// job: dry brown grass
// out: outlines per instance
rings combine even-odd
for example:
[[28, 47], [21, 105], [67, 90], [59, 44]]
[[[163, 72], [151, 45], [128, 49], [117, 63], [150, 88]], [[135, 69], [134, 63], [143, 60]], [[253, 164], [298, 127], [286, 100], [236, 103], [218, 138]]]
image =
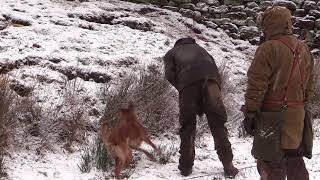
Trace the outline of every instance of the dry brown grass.
[[20, 98], [17, 107], [17, 116], [20, 123], [20, 129], [19, 136], [24, 138], [16, 139], [20, 142], [20, 146], [27, 148], [31, 147], [36, 150], [39, 154], [43, 154], [45, 151], [54, 149], [53, 144], [62, 143], [62, 145], [68, 152], [73, 152], [72, 147], [74, 143], [81, 143], [84, 141], [86, 133], [87, 112], [83, 97], [79, 95], [78, 91], [80, 88], [79, 82], [75, 81], [66, 81], [61, 98], [57, 103], [49, 107], [39, 104], [36, 97], [31, 92], [30, 97]]
[[165, 79], [162, 73], [162, 68], [151, 64], [147, 69], [140, 72], [138, 76], [129, 76], [121, 80], [121, 81], [115, 89], [110, 88], [104, 93], [106, 105], [105, 108], [105, 114], [102, 119], [108, 121], [110, 128], [118, 121], [118, 110], [123, 103], [130, 101], [134, 102], [137, 108], [139, 119], [152, 135], [159, 135], [164, 133], [173, 132], [177, 128], [178, 116], [177, 93]]
[[0, 79], [0, 176], [2, 176], [5, 174], [4, 169], [4, 165], [3, 158], [6, 154], [7, 148], [10, 146], [11, 142], [9, 141], [13, 140], [13, 137], [15, 133], [16, 122], [15, 115], [15, 105], [16, 97], [15, 93], [11, 90], [10, 90], [8, 77], [1, 74]]
[[79, 94], [82, 85], [75, 80], [70, 82], [66, 82], [64, 90], [64, 94], [62, 97], [62, 101], [57, 109], [53, 110], [54, 114], [52, 120], [54, 126], [51, 135], [57, 135], [58, 141], [64, 143], [64, 147], [68, 152], [73, 152], [72, 145], [75, 143], [83, 143], [85, 139], [86, 134], [87, 120], [88, 118], [83, 96]]

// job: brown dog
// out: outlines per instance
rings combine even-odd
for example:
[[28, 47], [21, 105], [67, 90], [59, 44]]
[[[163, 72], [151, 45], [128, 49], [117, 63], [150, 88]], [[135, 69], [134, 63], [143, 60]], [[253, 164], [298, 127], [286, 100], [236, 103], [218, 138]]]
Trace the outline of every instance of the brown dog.
[[114, 173], [116, 178], [120, 179], [120, 173], [123, 167], [128, 167], [132, 159], [132, 149], [142, 152], [147, 155], [148, 158], [153, 161], [156, 161], [155, 157], [150, 153], [140, 147], [143, 141], [150, 145], [154, 150], [158, 151], [156, 146], [152, 143], [147, 133], [145, 128], [138, 122], [137, 113], [136, 115], [135, 108], [131, 102], [128, 107], [120, 109], [121, 120], [120, 120], [119, 124], [110, 130], [109, 130], [107, 126], [107, 122], [105, 121], [101, 123], [101, 134], [103, 142], [106, 148], [110, 154], [115, 160], [116, 165]]

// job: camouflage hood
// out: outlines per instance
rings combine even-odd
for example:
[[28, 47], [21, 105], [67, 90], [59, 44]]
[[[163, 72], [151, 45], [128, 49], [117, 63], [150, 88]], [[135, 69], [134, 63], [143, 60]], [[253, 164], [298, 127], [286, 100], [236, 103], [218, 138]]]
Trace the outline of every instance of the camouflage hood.
[[266, 38], [266, 40], [269, 40], [278, 35], [289, 35], [293, 34], [293, 31], [291, 17], [291, 13], [287, 8], [278, 6], [274, 6], [274, 7], [269, 8], [263, 13], [258, 17], [258, 22], [261, 26]]

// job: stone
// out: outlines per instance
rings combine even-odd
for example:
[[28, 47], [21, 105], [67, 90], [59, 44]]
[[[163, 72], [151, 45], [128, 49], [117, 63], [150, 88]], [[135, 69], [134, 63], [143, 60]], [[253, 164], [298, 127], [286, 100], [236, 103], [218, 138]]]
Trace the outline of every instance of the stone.
[[316, 9], [320, 10], [320, 2], [318, 2], [317, 5], [318, 8]]
[[[174, 7], [177, 6], [177, 3], [174, 2], [174, 1], [169, 1], [168, 5], [169, 7]], [[163, 7], [163, 8], [165, 8]], [[167, 6], [166, 6], [167, 7]], [[167, 8], [166, 9], [167, 9]]]
[[240, 39], [240, 35], [236, 33], [230, 33], [228, 34], [231, 38], [236, 39]]
[[238, 33], [238, 28], [235, 24], [229, 23], [224, 23], [226, 24], [222, 24], [220, 27], [225, 30], [229, 32], [230, 33]]
[[258, 12], [262, 12], [263, 10], [259, 7], [255, 7], [257, 8], [253, 8], [252, 10], [258, 13]]
[[200, 12], [204, 14], [208, 13], [209, 11], [209, 7], [206, 3], [200, 2], [196, 4], [196, 6], [195, 10]]
[[318, 48], [314, 49], [311, 51], [311, 52], [314, 57], [316, 56], [320, 57], [320, 49]]
[[256, 26], [257, 25], [253, 18], [252, 17], [248, 17], [250, 18], [247, 18], [246, 22], [246, 26]]
[[243, 20], [247, 19], [247, 14], [242, 12], [230, 12], [232, 13], [228, 13], [227, 12], [226, 17], [232, 19]]
[[307, 15], [303, 18], [305, 19], [315, 21], [317, 19], [313, 16]]
[[244, 3], [244, 1], [242, 0], [224, 0], [224, 4], [227, 5], [243, 5]]
[[314, 31], [311, 31], [305, 30], [301, 33], [303, 33], [304, 40], [307, 42], [311, 42], [310, 43], [314, 42], [315, 38], [315, 34], [316, 35]]
[[216, 29], [218, 28], [218, 25], [211, 21], [204, 21], [204, 25], [209, 28]]
[[246, 25], [246, 21], [244, 20], [231, 20], [231, 24], [232, 23], [238, 26], [238, 27], [245, 26]]
[[314, 40], [313, 44], [315, 48], [319, 48], [320, 46], [320, 33], [317, 33]]
[[227, 24], [225, 23], [230, 23], [231, 21], [231, 19], [227, 18], [222, 18], [220, 19], [213, 19], [212, 22], [216, 23], [218, 25]]
[[305, 1], [303, 5], [303, 9], [308, 10], [306, 11], [317, 9], [317, 5], [316, 2], [312, 1]]
[[6, 29], [8, 27], [8, 23], [4, 22], [1, 22], [0, 20], [0, 31]]
[[196, 7], [194, 4], [190, 3], [185, 3], [187, 4], [183, 4], [179, 5], [179, 9], [180, 8], [186, 9], [195, 10], [195, 6]]
[[209, 11], [209, 6], [207, 6], [202, 8], [196, 7], [195, 10], [200, 12], [204, 14], [208, 13]]
[[253, 26], [244, 26], [239, 29], [240, 38], [244, 40], [247, 40], [255, 38], [260, 36], [261, 33], [257, 27]]
[[273, 2], [269, 1], [264, 1], [260, 3], [259, 7], [264, 10], [273, 5]]
[[192, 18], [194, 17], [194, 11], [193, 11], [189, 9], [185, 9], [181, 8], [179, 11], [179, 14], [180, 12], [183, 16], [187, 17]]
[[258, 45], [262, 43], [260, 42], [262, 42], [260, 37], [256, 37], [256, 38], [251, 39], [250, 38], [249, 43], [253, 45]]
[[161, 8], [167, 9], [172, 11], [177, 12], [179, 11], [179, 8], [177, 7], [169, 6], [165, 6]]
[[245, 8], [243, 12], [247, 14], [247, 16], [252, 17], [256, 17], [257, 13], [257, 12], [252, 9], [248, 8]]
[[320, 19], [317, 19], [315, 22], [315, 28], [318, 30], [320, 30]]
[[241, 5], [242, 6], [232, 6], [230, 7], [230, 11], [228, 12], [242, 12], [244, 10], [245, 6]]
[[303, 0], [290, 0], [299, 6], [305, 1]]
[[316, 10], [310, 10], [309, 15], [314, 16], [316, 19], [320, 18], [320, 11]]
[[199, 1], [207, 4], [211, 6], [216, 6], [214, 7], [219, 6], [221, 5], [219, 1], [217, 0], [201, 0]]
[[196, 5], [196, 7], [201, 8], [208, 7], [206, 3], [202, 2], [198, 2]]
[[285, 7], [292, 11], [296, 10], [297, 8], [296, 4], [294, 2], [286, 0], [278, 0], [280, 1], [276, 1], [275, 0], [274, 5], [281, 6]]
[[304, 9], [298, 9], [294, 12], [294, 16], [301, 17], [303, 17], [307, 15], [307, 11]]
[[248, 4], [247, 2], [247, 7], [253, 9], [251, 8], [259, 7], [259, 5], [255, 2], [249, 2]]
[[315, 26], [315, 21], [307, 19], [297, 19], [295, 23], [294, 22], [294, 26], [295, 26], [301, 29], [313, 30]]
[[255, 2], [256, 3], [260, 3], [261, 0], [244, 0], [245, 3]]
[[197, 11], [194, 11], [193, 18], [194, 20], [199, 21], [202, 19], [202, 15], [201, 12]]
[[1, 15], [0, 16], [0, 21], [6, 21], [6, 18]]
[[221, 6], [212, 8], [211, 6], [209, 9], [209, 13], [214, 14], [221, 14], [229, 12], [228, 11], [228, 7], [224, 5]]
[[192, 0], [172, 0], [173, 2], [179, 5], [181, 4], [192, 3]]

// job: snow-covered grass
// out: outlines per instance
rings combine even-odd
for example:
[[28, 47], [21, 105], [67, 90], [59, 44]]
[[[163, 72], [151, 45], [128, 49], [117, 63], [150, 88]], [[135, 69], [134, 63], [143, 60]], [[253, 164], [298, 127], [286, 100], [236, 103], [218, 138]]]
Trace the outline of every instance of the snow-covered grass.
[[[20, 180], [45, 180], [49, 179], [62, 180], [76, 180], [103, 179], [103, 175], [99, 171], [93, 170], [90, 173], [82, 174], [77, 166], [79, 162], [79, 152], [71, 154], [65, 155], [64, 152], [48, 153], [41, 157], [31, 152], [15, 152], [12, 156], [8, 165], [12, 171], [9, 171], [9, 179]], [[177, 168], [178, 162], [178, 154], [172, 157], [170, 162], [165, 165], [149, 161], [144, 155], [140, 154], [138, 155], [141, 159], [138, 163], [130, 179], [140, 180], [151, 179], [187, 179], [181, 176]], [[196, 148], [196, 158], [193, 173], [189, 178], [193, 178], [211, 174], [212, 180], [213, 177], [222, 178], [223, 176], [223, 168], [214, 149], [214, 145], [213, 138], [208, 135], [204, 140], [201, 147]], [[231, 143], [233, 144], [234, 158], [235, 165], [241, 169], [240, 174], [237, 180], [258, 180], [259, 178], [255, 166], [255, 160], [250, 154], [252, 140], [247, 138], [243, 139], [231, 138]], [[305, 159], [312, 180], [317, 180], [317, 176], [320, 175], [319, 167], [317, 161], [320, 157], [318, 154], [311, 160]], [[177, 147], [179, 142], [178, 140], [173, 140], [163, 139], [157, 142], [158, 144], [163, 143], [172, 144], [172, 141]], [[317, 139], [315, 148], [315, 152], [319, 152], [320, 148], [320, 143]]]
[[[139, 5], [116, 0], [104, 1], [95, 1], [79, 3], [61, 1], [39, 0], [1, 0], [0, 5], [0, 18], [10, 25], [0, 32], [0, 73], [7, 73], [12, 84], [22, 89], [32, 89], [32, 97], [41, 108], [47, 112], [60, 107], [66, 92], [66, 83], [72, 83], [76, 81], [80, 85], [76, 92], [78, 97], [84, 101], [78, 103], [85, 108], [88, 114], [87, 120], [89, 132], [85, 138], [91, 139], [98, 134], [97, 129], [99, 119], [103, 114], [105, 103], [101, 95], [107, 81], [113, 80], [111, 84], [118, 84], [119, 80], [129, 74], [137, 74], [151, 64], [161, 64], [162, 57], [172, 46], [176, 39], [191, 35], [196, 41], [210, 52], [219, 66], [224, 66], [229, 73], [228, 78], [234, 88], [227, 96], [229, 109], [229, 122], [240, 121], [239, 105], [243, 102], [243, 92], [245, 85], [245, 75], [255, 47], [244, 41], [231, 39], [223, 31], [210, 29], [178, 14], [173, 12], [146, 5]], [[86, 144], [72, 146], [74, 152], [70, 153], [63, 149], [60, 142], [51, 141], [49, 150], [42, 149], [40, 153], [33, 145], [14, 147], [10, 149], [10, 155], [5, 158], [8, 175], [7, 179], [18, 180], [52, 180], [85, 180], [104, 179], [104, 173], [94, 169], [88, 173], [81, 173], [78, 166], [81, 161], [81, 153]], [[144, 155], [138, 154], [141, 158], [130, 179], [183, 179], [177, 170], [178, 154], [174, 155], [168, 163], [163, 165], [150, 162]], [[210, 135], [205, 135], [197, 146], [196, 152], [197, 156], [194, 169], [193, 177], [202, 175], [222, 172], [222, 167], [214, 151], [213, 141]], [[231, 139], [235, 155], [235, 164], [239, 167], [245, 167], [254, 166], [255, 162], [250, 153], [251, 139], [238, 139], [236, 127], [231, 124]], [[157, 144], [173, 144], [177, 149], [179, 142], [176, 134], [172, 133], [170, 139], [162, 138], [154, 139]], [[313, 176], [319, 175], [319, 169], [316, 162], [320, 158], [316, 156], [313, 161], [306, 161]], [[237, 179], [258, 179], [257, 172], [251, 169], [241, 171], [243, 177]], [[319, 152], [319, 141], [317, 141], [315, 153]], [[195, 27], [202, 34], [197, 34], [192, 31]], [[30, 138], [37, 144], [40, 139]], [[28, 137], [21, 137], [20, 143]]]

